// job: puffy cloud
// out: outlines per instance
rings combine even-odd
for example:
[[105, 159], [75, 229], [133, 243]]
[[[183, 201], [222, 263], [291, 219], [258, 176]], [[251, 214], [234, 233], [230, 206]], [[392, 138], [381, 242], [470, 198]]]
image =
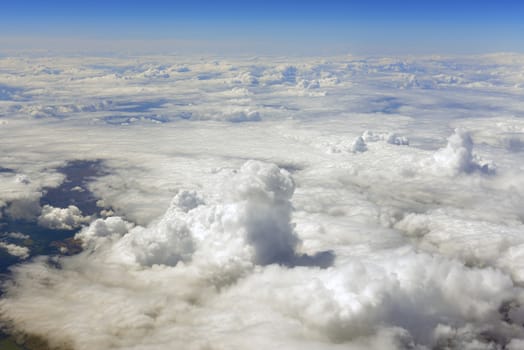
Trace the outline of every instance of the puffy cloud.
[[40, 214], [38, 218], [38, 225], [49, 228], [54, 229], [67, 230], [71, 230], [80, 226], [90, 221], [90, 217], [83, 216], [79, 208], [73, 205], [71, 205], [66, 208], [58, 208], [48, 205], [44, 205]]
[[360, 153], [368, 151], [368, 143], [372, 143], [380, 141], [395, 145], [409, 145], [409, 141], [407, 137], [398, 135], [390, 132], [386, 133], [377, 133], [367, 130], [360, 136], [357, 136], [351, 143], [347, 139], [337, 140], [334, 138], [324, 143], [326, 144], [328, 153], [346, 153], [350, 152], [355, 153]]
[[351, 146], [351, 151], [355, 153], [360, 152], [364, 152], [367, 150], [367, 146], [364, 140], [361, 136], [358, 136], [353, 142]]
[[[12, 323], [30, 333], [50, 336], [52, 344], [66, 343], [78, 350], [101, 345], [109, 349], [121, 347], [155, 349], [167, 346], [182, 346], [191, 349], [207, 345], [218, 347], [235, 347], [241, 345], [254, 350], [278, 344], [296, 347], [335, 349], [342, 344], [348, 348], [401, 349], [408, 347], [434, 347], [444, 343], [457, 343], [456, 348], [466, 345], [493, 346], [483, 335], [488, 332], [502, 336], [512, 328], [501, 319], [499, 308], [502, 302], [518, 295], [509, 278], [494, 269], [469, 269], [458, 262], [407, 251], [397, 251], [379, 258], [351, 259], [337, 265], [336, 269], [323, 270], [301, 267], [291, 269], [275, 265], [268, 266], [250, 274], [236, 283], [218, 290], [210, 287], [217, 284], [217, 280], [188, 264], [174, 267], [160, 266], [136, 268], [105, 262], [100, 254], [83, 255], [60, 260], [61, 270], [53, 268], [40, 261], [14, 269], [17, 283], [9, 287], [7, 298], [0, 302], [2, 313], [8, 314]], [[37, 285], [46, 283], [46, 290], [39, 290]], [[40, 296], [33, 302], [37, 290]]]
[[407, 137], [403, 136], [399, 136], [394, 133], [375, 133], [371, 131], [367, 130], [362, 134], [362, 137], [365, 142], [369, 142], [384, 141], [390, 144], [399, 145], [409, 145], [409, 141]]
[[[195, 191], [180, 191], [174, 198], [170, 206], [162, 218], [148, 228], [136, 227], [118, 241], [113, 250], [114, 259], [149, 266], [157, 264], [176, 266], [178, 262], [187, 262], [192, 261], [196, 264], [211, 265], [229, 265], [237, 270], [236, 265], [248, 266], [253, 263], [264, 265], [274, 263], [293, 264], [306, 261], [298, 258], [295, 251], [299, 241], [290, 222], [292, 209], [290, 199], [294, 189], [294, 184], [288, 173], [274, 165], [270, 165], [250, 160], [242, 166], [237, 173], [227, 174], [229, 178], [222, 186], [222, 193], [219, 204], [211, 199], [206, 203]], [[77, 237], [96, 241], [96, 237], [106, 237], [114, 232], [124, 233], [121, 221], [116, 232], [114, 218], [109, 218], [104, 221], [98, 220], [83, 232], [79, 233]]]
[[[459, 260], [417, 252], [409, 246], [375, 252], [347, 254], [340, 250], [337, 260], [327, 269], [319, 269], [313, 255], [307, 260], [300, 254], [301, 240], [293, 225], [291, 200], [296, 185], [289, 173], [272, 164], [249, 160], [237, 170], [223, 170], [216, 174], [215, 192], [202, 195], [195, 191], [180, 190], [163, 216], [146, 227], [135, 226], [118, 217], [97, 220], [76, 235], [84, 244], [85, 251], [79, 255], [58, 259], [59, 270], [42, 259], [14, 268], [14, 284], [7, 285], [7, 295], [0, 303], [0, 309], [10, 326], [30, 334], [45, 335], [53, 345], [66, 344], [77, 349], [126, 347], [152, 349], [170, 346], [197, 348], [201, 346], [263, 348], [277, 344], [331, 349], [343, 344], [350, 348], [377, 348], [435, 347], [444, 343], [459, 347], [491, 347], [483, 334], [490, 332], [504, 342], [524, 335], [522, 331], [514, 331], [501, 316], [500, 309], [505, 302], [521, 300], [524, 295], [507, 274], [495, 268], [467, 267]], [[425, 234], [418, 227], [431, 227], [430, 221], [411, 216], [396, 226], [419, 237]], [[508, 318], [518, 320], [520, 308], [513, 307]], [[37, 286], [43, 283], [47, 286], [44, 292]]]
[[327, 149], [327, 153], [359, 153], [366, 152], [368, 149], [367, 145], [362, 136], [357, 136], [354, 140], [350, 142], [350, 141], [346, 139], [335, 141], [326, 142]]
[[456, 175], [462, 173], [470, 173], [474, 171], [480, 171], [484, 173], [490, 173], [494, 172], [494, 165], [488, 162], [483, 161], [473, 154], [473, 142], [471, 136], [465, 131], [460, 129], [456, 129], [453, 135], [448, 138], [448, 142], [446, 147], [441, 149], [434, 154], [434, 159], [438, 170], [441, 170], [450, 175]]
[[29, 239], [30, 237], [29, 235], [18, 232], [11, 232], [7, 234], [9, 238], [10, 237], [16, 239], [20, 239], [20, 240], [24, 239]]
[[0, 242], [0, 248], [2, 248], [6, 250], [8, 254], [12, 255], [21, 259], [27, 259], [29, 256], [29, 252], [30, 252], [29, 248], [10, 243], [2, 242]]
[[31, 183], [31, 182], [28, 176], [21, 174], [19, 176], [18, 174], [15, 180], [18, 183], [22, 184], [26, 184], [26, 185]]
[[[522, 339], [524, 243], [521, 238], [523, 216], [522, 135], [521, 71], [524, 66], [523, 55], [463, 57], [367, 58], [350, 57], [224, 59], [174, 56], [106, 57], [1, 58], [0, 78], [24, 93], [0, 104], [1, 128], [5, 135], [0, 156], [0, 203], [4, 224], [10, 225], [13, 218], [36, 218], [40, 213], [39, 198], [65, 180], [55, 170], [67, 159], [103, 159], [108, 173], [73, 188], [73, 197], [98, 196], [101, 217], [77, 233], [85, 251], [70, 257], [38, 257], [14, 268], [0, 302], [1, 323], [14, 332], [40, 335], [55, 345], [78, 349], [246, 348], [361, 349], [472, 349], [519, 348]], [[55, 227], [77, 223], [83, 215], [67, 208], [46, 208]], [[493, 172], [480, 158], [497, 160], [497, 173]], [[441, 142], [455, 127], [459, 129], [439, 151]], [[5, 245], [21, 238], [2, 234]], [[25, 174], [30, 181], [16, 181], [17, 174]], [[32, 111], [47, 118], [31, 118]]]
[[259, 83], [259, 81], [255, 75], [248, 71], [245, 71], [240, 73], [232, 79], [233, 84], [234, 83], [243, 84], [249, 86], [257, 86]]

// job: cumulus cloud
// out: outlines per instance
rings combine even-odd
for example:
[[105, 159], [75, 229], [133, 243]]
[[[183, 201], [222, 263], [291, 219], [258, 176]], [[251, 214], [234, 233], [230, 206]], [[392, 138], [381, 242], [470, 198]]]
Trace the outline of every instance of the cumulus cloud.
[[434, 159], [438, 170], [441, 170], [447, 174], [452, 175], [456, 175], [462, 173], [470, 173], [475, 171], [479, 171], [485, 173], [491, 173], [495, 171], [494, 164], [484, 161], [477, 156], [473, 154], [473, 142], [470, 134], [465, 131], [460, 129], [456, 129], [453, 135], [448, 138], [448, 142], [446, 146], [438, 151], [434, 154]]
[[375, 133], [367, 129], [362, 135], [362, 137], [365, 142], [369, 142], [384, 141], [390, 144], [399, 145], [409, 145], [409, 141], [407, 137], [398, 135], [394, 133]]
[[30, 237], [29, 235], [18, 232], [10, 232], [6, 235], [9, 237], [16, 239], [29, 239]]
[[[88, 349], [94, 347], [155, 349], [167, 346], [198, 348], [202, 346], [264, 348], [278, 344], [294, 347], [334, 348], [343, 343], [349, 348], [402, 349], [409, 347], [437, 347], [445, 343], [457, 347], [493, 346], [482, 334], [490, 332], [505, 342], [524, 333], [513, 329], [501, 316], [500, 309], [505, 302], [522, 300], [524, 295], [507, 274], [495, 268], [469, 268], [459, 260], [417, 252], [410, 246], [388, 250], [378, 255], [372, 253], [341, 256], [330, 269], [319, 269], [311, 257], [309, 266], [297, 266], [304, 256], [300, 254], [301, 240], [293, 225], [291, 200], [296, 185], [289, 173], [275, 165], [249, 160], [239, 170], [224, 170], [215, 175], [218, 182], [215, 192], [202, 195], [195, 191], [180, 190], [164, 215], [147, 227], [135, 226], [118, 217], [97, 220], [76, 235], [84, 244], [84, 252], [76, 256], [60, 258], [51, 266], [43, 259], [14, 268], [14, 283], [6, 286], [6, 296], [0, 303], [0, 308], [8, 326], [29, 333], [48, 337], [52, 345], [66, 344], [77, 349]], [[425, 234], [417, 228], [430, 226], [428, 220], [405, 218], [397, 227], [418, 236]], [[514, 306], [510, 319], [517, 319], [520, 309]], [[45, 292], [37, 286], [45, 281]], [[34, 302], [34, 293], [39, 293], [38, 302]], [[112, 307], [99, 308], [106, 303]]]
[[[256, 57], [246, 59], [169, 56], [0, 58], [0, 80], [9, 82], [0, 110], [2, 131], [11, 137], [4, 138], [0, 155], [0, 199], [3, 248], [33, 235], [26, 222], [15, 228], [18, 219], [40, 221], [52, 229], [82, 227], [74, 237], [84, 250], [75, 256], [37, 257], [13, 268], [0, 299], [0, 320], [5, 329], [22, 339], [29, 334], [43, 337], [58, 348], [89, 349], [265, 349], [269, 348], [332, 349], [518, 349], [524, 339], [523, 322], [524, 243], [522, 233], [524, 193], [521, 113], [523, 55], [502, 55], [466, 57], [361, 58], [352, 56], [312, 58]], [[88, 218], [72, 207], [41, 207], [47, 188], [55, 188], [65, 178], [53, 170], [73, 159], [103, 159], [108, 173], [70, 188], [78, 206], [97, 199], [101, 218]], [[491, 165], [482, 158], [496, 160], [497, 172]]]
[[[174, 198], [170, 206], [162, 218], [148, 228], [136, 227], [118, 241], [111, 253], [115, 260], [149, 266], [157, 264], [175, 266], [180, 262], [208, 265], [214, 269], [224, 265], [237, 270], [256, 264], [265, 265], [275, 263], [291, 265], [301, 263], [315, 263], [314, 259], [309, 260], [303, 256], [298, 256], [296, 252], [299, 240], [294, 232], [291, 217], [292, 206], [290, 200], [294, 190], [294, 182], [286, 171], [275, 166], [253, 161], [249, 161], [242, 166], [238, 172], [223, 174], [229, 178], [221, 185], [220, 202], [210, 199], [205, 200], [194, 191], [180, 191]], [[104, 239], [115, 232], [126, 233], [122, 229], [114, 230], [114, 218], [109, 218], [104, 221], [98, 221], [76, 236], [87, 242], [97, 242], [98, 236]], [[126, 226], [119, 220], [119, 229]]]
[[0, 242], [0, 248], [4, 249], [8, 252], [7, 253], [13, 256], [17, 257], [21, 259], [27, 259], [29, 256], [29, 248], [10, 243], [2, 242]]
[[326, 142], [326, 149], [327, 153], [359, 153], [366, 152], [368, 149], [367, 145], [362, 136], [358, 136], [352, 141], [345, 139], [334, 141], [330, 141]]
[[358, 136], [353, 142], [351, 146], [351, 151], [355, 153], [360, 152], [364, 152], [367, 150], [367, 146], [364, 140], [361, 136]]
[[399, 136], [395, 133], [390, 132], [384, 133], [377, 133], [367, 130], [362, 133], [362, 135], [357, 137], [352, 141], [350, 141], [346, 138], [339, 140], [333, 138], [325, 143], [328, 153], [360, 153], [368, 151], [368, 143], [373, 143], [381, 141], [393, 145], [409, 145], [409, 141], [407, 137], [403, 136]]
[[[407, 251], [398, 251], [378, 259], [351, 259], [328, 271], [301, 267], [292, 269], [272, 265], [248, 275], [237, 283], [218, 291], [210, 287], [218, 282], [190, 265], [160, 266], [139, 269], [104, 263], [101, 255], [89, 257], [85, 255], [61, 260], [62, 270], [55, 269], [40, 261], [15, 270], [18, 284], [8, 287], [9, 296], [0, 303], [1, 312], [8, 314], [13, 324], [30, 333], [51, 335], [52, 344], [67, 344], [81, 350], [100, 345], [109, 349], [121, 347], [155, 349], [167, 346], [183, 346], [192, 349], [206, 345], [218, 347], [245, 347], [256, 350], [282, 343], [288, 346], [333, 349], [342, 344], [349, 348], [402, 349], [409, 347], [435, 347], [442, 343], [455, 344], [456, 349], [462, 346], [493, 346], [482, 337], [485, 332], [496, 334], [512, 334], [511, 326], [500, 319], [499, 308], [503, 301], [518, 297], [517, 291], [508, 277], [496, 270], [469, 269], [458, 262]], [[31, 302], [38, 284], [45, 281], [47, 288], [40, 292], [39, 303]], [[100, 309], [100, 303], [109, 307]]]
[[79, 208], [73, 205], [71, 205], [66, 208], [58, 208], [48, 205], [44, 205], [40, 214], [38, 218], [38, 225], [52, 229], [71, 230], [80, 226], [90, 221], [90, 217], [83, 216]]

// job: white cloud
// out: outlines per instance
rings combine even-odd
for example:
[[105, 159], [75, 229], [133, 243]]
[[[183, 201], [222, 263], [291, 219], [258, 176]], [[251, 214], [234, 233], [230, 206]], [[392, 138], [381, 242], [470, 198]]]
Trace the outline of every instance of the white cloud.
[[52, 229], [71, 230], [89, 222], [91, 219], [82, 215], [82, 213], [78, 207], [71, 205], [66, 208], [58, 208], [48, 205], [44, 205], [40, 214], [38, 218], [38, 225], [48, 228]]
[[351, 146], [351, 151], [355, 153], [360, 152], [364, 152], [367, 150], [367, 146], [364, 140], [361, 136], [358, 136], [353, 142]]
[[[22, 332], [38, 334], [57, 344], [65, 343], [76, 349], [261, 348], [344, 349], [518, 348], [522, 339], [524, 242], [521, 237], [524, 207], [524, 155], [519, 144], [524, 132], [521, 82], [524, 63], [522, 54], [466, 57], [361, 58], [352, 56], [312, 58], [258, 57], [233, 59], [172, 56], [103, 57], [1, 57], [0, 79], [21, 90], [0, 104], [3, 138], [0, 156], [0, 202], [2, 220], [39, 217], [41, 196], [65, 180], [56, 170], [68, 160], [102, 159], [107, 174], [80, 184], [71, 194], [80, 197], [95, 193], [102, 216], [78, 232], [85, 251], [72, 257], [39, 258], [16, 267], [0, 304], [2, 319]], [[91, 220], [75, 209], [44, 207], [40, 221], [52, 227], [75, 227]], [[2, 235], [6, 245], [18, 238]], [[496, 171], [483, 159], [496, 161]], [[32, 118], [32, 111], [46, 118]], [[28, 181], [16, 181], [23, 173]]]
[[8, 252], [7, 253], [13, 256], [17, 257], [21, 259], [27, 259], [29, 256], [29, 252], [30, 252], [29, 248], [9, 243], [4, 242], [0, 242], [0, 248], [4, 249]]
[[[264, 265], [272, 263], [294, 264], [296, 259], [295, 249], [299, 241], [291, 223], [291, 204], [289, 200], [294, 190], [294, 184], [288, 173], [275, 166], [253, 161], [249, 161], [242, 166], [238, 172], [222, 174], [226, 181], [221, 187], [219, 204], [210, 199], [208, 204], [195, 191], [180, 191], [174, 198], [170, 206], [162, 218], [146, 229], [138, 226], [116, 243], [112, 253], [114, 260], [149, 266], [157, 264], [176, 266], [180, 262], [191, 262], [205, 266], [214, 271], [225, 265], [240, 271], [254, 263]], [[76, 236], [97, 245], [96, 237], [100, 236], [104, 239], [115, 230], [106, 225], [116, 219], [108, 218], [104, 222], [100, 221]], [[125, 233], [122, 228], [115, 232]], [[122, 222], [119, 227], [125, 228]]]
[[18, 232], [11, 232], [7, 234], [7, 236], [16, 239], [29, 239], [30, 237], [31, 236]]
[[465, 130], [456, 129], [453, 135], [448, 138], [448, 143], [446, 147], [441, 149], [433, 155], [437, 166], [437, 171], [441, 169], [448, 174], [452, 175], [456, 175], [460, 173], [469, 173], [477, 170], [486, 173], [494, 172], [494, 165], [479, 159], [473, 153], [473, 142], [470, 135]]
[[[30, 333], [50, 335], [51, 342], [67, 343], [81, 350], [95, 346], [153, 348], [172, 346], [199, 347], [210, 341], [217, 347], [245, 346], [256, 349], [279, 344], [333, 348], [340, 343], [356, 349], [386, 347], [400, 349], [411, 344], [431, 346], [452, 342], [466, 346], [483, 345], [482, 334], [487, 326], [495, 332], [503, 332], [506, 326], [499, 313], [500, 305], [507, 300], [519, 300], [523, 295], [506, 274], [494, 268], [469, 268], [460, 261], [417, 252], [409, 247], [386, 250], [377, 255], [373, 252], [344, 254], [340, 249], [334, 266], [324, 270], [313, 267], [286, 267], [270, 263], [293, 263], [300, 241], [291, 222], [291, 198], [295, 185], [288, 173], [271, 164], [249, 161], [237, 171], [224, 171], [215, 175], [220, 182], [215, 194], [210, 193], [203, 197], [192, 191], [180, 191], [162, 218], [147, 227], [134, 227], [117, 216], [95, 221], [76, 236], [85, 242], [85, 253], [60, 259], [61, 270], [50, 267], [42, 260], [15, 269], [16, 284], [9, 287], [9, 297], [0, 302], [1, 309], [15, 325]], [[37, 283], [48, 280], [46, 293], [38, 303], [32, 303]], [[30, 321], [25, 317], [32, 310]]]
[[399, 136], [394, 133], [375, 133], [371, 131], [367, 130], [362, 134], [362, 137], [365, 142], [369, 142], [384, 141], [390, 144], [399, 145], [409, 145], [409, 141], [407, 137], [403, 136]]

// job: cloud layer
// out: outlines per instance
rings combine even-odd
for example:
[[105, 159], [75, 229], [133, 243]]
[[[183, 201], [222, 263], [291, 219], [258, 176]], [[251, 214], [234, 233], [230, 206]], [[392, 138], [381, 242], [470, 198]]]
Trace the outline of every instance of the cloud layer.
[[[524, 340], [524, 236], [524, 153], [520, 144], [524, 139], [523, 76], [524, 59], [521, 55], [501, 54], [471, 57], [365, 58], [347, 56], [324, 58], [257, 58], [234, 59], [191, 57], [1, 57], [0, 128], [5, 135], [0, 156], [0, 250], [27, 260], [13, 267], [0, 302], [0, 321], [5, 328], [19, 337], [38, 335], [60, 349], [265, 349], [269, 348], [342, 349], [520, 349]], [[69, 180], [59, 170], [70, 160], [97, 160], [105, 171], [70, 189], [98, 203], [91, 217], [77, 202], [69, 205], [45, 204], [46, 193]], [[35, 257], [25, 242], [34, 232], [9, 228], [16, 223], [54, 230], [78, 230], [75, 237], [84, 250], [73, 256]], [[91, 173], [79, 167], [78, 174]]]

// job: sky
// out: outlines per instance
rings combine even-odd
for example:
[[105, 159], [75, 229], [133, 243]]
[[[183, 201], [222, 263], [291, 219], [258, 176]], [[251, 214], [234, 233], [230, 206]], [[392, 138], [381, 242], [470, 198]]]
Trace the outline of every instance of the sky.
[[6, 347], [4, 332], [56, 350], [272, 349], [333, 350], [524, 349], [524, 64], [522, 8], [516, 1], [469, 2], [289, 1], [87, 2], [0, 0], [0, 293], [0, 350]]
[[161, 0], [139, 1], [5, 1], [0, 12], [0, 40], [4, 48], [26, 49], [65, 48], [103, 48], [102, 42], [129, 41], [127, 48], [167, 51], [179, 48], [203, 50], [203, 46], [216, 53], [231, 51], [261, 53], [375, 53], [379, 54], [400, 53], [473, 53], [503, 51], [524, 52], [524, 41], [519, 33], [524, 32], [524, 5], [517, 1], [379, 1], [298, 1], [294, 0], [282, 1], [165, 1]]

